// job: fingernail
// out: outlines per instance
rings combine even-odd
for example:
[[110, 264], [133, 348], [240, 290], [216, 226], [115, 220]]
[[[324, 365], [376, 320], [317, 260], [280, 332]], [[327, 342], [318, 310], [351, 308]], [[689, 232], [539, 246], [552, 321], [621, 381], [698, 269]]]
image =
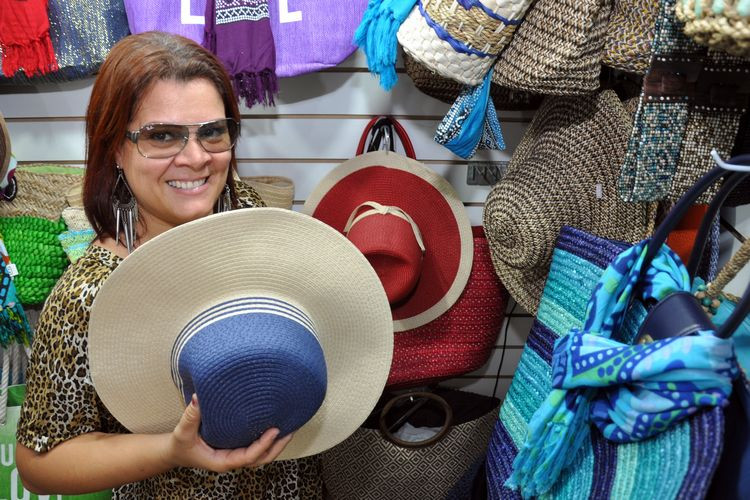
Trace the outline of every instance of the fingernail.
[[193, 407], [197, 407], [198, 405], [198, 403], [197, 394], [193, 393], [191, 399], [191, 404]]
[[278, 429], [273, 429], [271, 433], [272, 439], [276, 439], [280, 433], [280, 430]]

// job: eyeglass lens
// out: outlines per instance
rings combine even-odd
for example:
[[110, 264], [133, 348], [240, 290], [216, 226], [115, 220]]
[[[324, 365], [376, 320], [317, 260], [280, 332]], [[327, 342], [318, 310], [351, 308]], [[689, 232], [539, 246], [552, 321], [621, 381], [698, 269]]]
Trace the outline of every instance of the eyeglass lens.
[[[188, 125], [168, 124], [148, 124], [141, 128], [138, 137], [137, 146], [141, 154], [149, 158], [166, 158], [178, 154], [184, 147], [189, 139], [190, 130]], [[215, 153], [225, 152], [232, 148], [237, 138], [237, 125], [235, 121], [230, 119], [220, 119], [200, 125], [196, 131], [196, 137], [206, 152]]]

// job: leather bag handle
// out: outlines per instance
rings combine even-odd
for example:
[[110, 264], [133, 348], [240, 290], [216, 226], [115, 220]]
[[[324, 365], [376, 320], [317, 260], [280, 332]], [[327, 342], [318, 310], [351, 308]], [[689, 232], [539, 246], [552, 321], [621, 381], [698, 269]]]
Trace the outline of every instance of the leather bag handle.
[[[366, 126], [360, 139], [356, 152], [356, 156], [363, 154], [365, 150], [365, 146], [368, 136], [375, 125], [382, 120], [387, 120], [387, 123], [392, 124], [403, 146], [406, 156], [416, 160], [416, 158], [412, 142], [402, 125], [394, 118], [390, 116], [385, 115], [381, 116], [377, 116], [371, 119]], [[390, 141], [394, 141], [392, 137]]]
[[[715, 167], [696, 182], [683, 196], [672, 209], [654, 234], [650, 239], [640, 276], [639, 282], [641, 282], [657, 252], [666, 241], [669, 234], [677, 226], [688, 210], [702, 194], [720, 178], [729, 178], [734, 176], [733, 172], [719, 167]], [[727, 320], [717, 331], [717, 336], [723, 338], [729, 338], [743, 320], [750, 312], [750, 286], [748, 286], [733, 312]], [[731, 159], [729, 163], [744, 164], [750, 163], [750, 155], [741, 155]]]

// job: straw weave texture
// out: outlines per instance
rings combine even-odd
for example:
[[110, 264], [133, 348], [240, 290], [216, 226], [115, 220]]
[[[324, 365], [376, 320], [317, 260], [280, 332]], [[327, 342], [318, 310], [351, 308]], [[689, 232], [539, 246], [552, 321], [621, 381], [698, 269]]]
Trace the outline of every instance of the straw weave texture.
[[654, 30], [659, 8], [659, 0], [617, 0], [614, 4], [606, 34], [605, 46], [602, 63], [613, 68], [638, 74], [645, 74], [650, 64], [651, 45], [654, 35]]
[[59, 220], [63, 210], [67, 205], [66, 194], [71, 187], [81, 182], [83, 169], [76, 167], [53, 166], [47, 165], [26, 165], [16, 169], [15, 176], [18, 186], [18, 191], [14, 201], [0, 203], [0, 217], [8, 217], [27, 216], [40, 217], [55, 222]]
[[506, 87], [551, 95], [575, 95], [593, 92], [599, 87], [599, 76], [611, 3], [607, 0], [537, 0], [530, 10], [507, 48], [501, 53], [493, 75], [493, 81]]
[[576, 97], [549, 97], [545, 99], [512, 157], [506, 175], [492, 188], [485, 205], [484, 222], [496, 272], [514, 299], [530, 313], [535, 313], [549, 267], [556, 238], [563, 225], [572, 226], [602, 237], [630, 242], [639, 241], [651, 233], [655, 211], [653, 205], [623, 202], [617, 195], [616, 182], [631, 125], [630, 118], [613, 90], [605, 90], [598, 94]]
[[676, 5], [676, 18], [685, 23], [684, 33], [700, 44], [715, 49], [725, 51], [730, 54], [743, 57], [750, 57], [750, 17], [747, 12], [741, 12], [737, 9], [742, 0], [725, 0], [717, 5], [724, 10], [720, 11], [716, 8], [717, 2], [710, 0], [677, 0]]
[[240, 178], [245, 184], [255, 189], [267, 206], [279, 208], [291, 209], [293, 205], [294, 195], [294, 184], [292, 180], [286, 177], [276, 176], [248, 176]]
[[[418, 89], [428, 95], [444, 102], [451, 104], [456, 100], [462, 88], [462, 84], [442, 76], [428, 68], [423, 64], [404, 52], [403, 59], [406, 72]], [[514, 90], [491, 83], [490, 96], [496, 108], [502, 110], [522, 110], [538, 108], [542, 98], [541, 95]]]
[[[490, 16], [477, 6], [466, 10], [457, 0], [422, 0], [424, 8], [428, 15], [455, 39], [471, 47], [491, 55], [497, 55], [508, 42], [514, 33], [516, 25], [506, 25], [501, 21]], [[489, 6], [495, 2], [484, 1]]]

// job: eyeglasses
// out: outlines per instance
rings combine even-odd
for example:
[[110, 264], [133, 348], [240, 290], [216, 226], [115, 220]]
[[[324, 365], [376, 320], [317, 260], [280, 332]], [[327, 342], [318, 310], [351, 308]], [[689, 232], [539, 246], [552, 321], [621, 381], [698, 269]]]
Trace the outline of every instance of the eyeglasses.
[[143, 126], [138, 131], [127, 131], [125, 135], [130, 140], [135, 143], [140, 154], [147, 158], [162, 159], [177, 155], [186, 145], [190, 136], [190, 128], [196, 129], [196, 137], [204, 150], [210, 153], [220, 153], [230, 150], [235, 144], [239, 134], [239, 124], [230, 117], [206, 122], [185, 125], [164, 123], [150, 123]]

